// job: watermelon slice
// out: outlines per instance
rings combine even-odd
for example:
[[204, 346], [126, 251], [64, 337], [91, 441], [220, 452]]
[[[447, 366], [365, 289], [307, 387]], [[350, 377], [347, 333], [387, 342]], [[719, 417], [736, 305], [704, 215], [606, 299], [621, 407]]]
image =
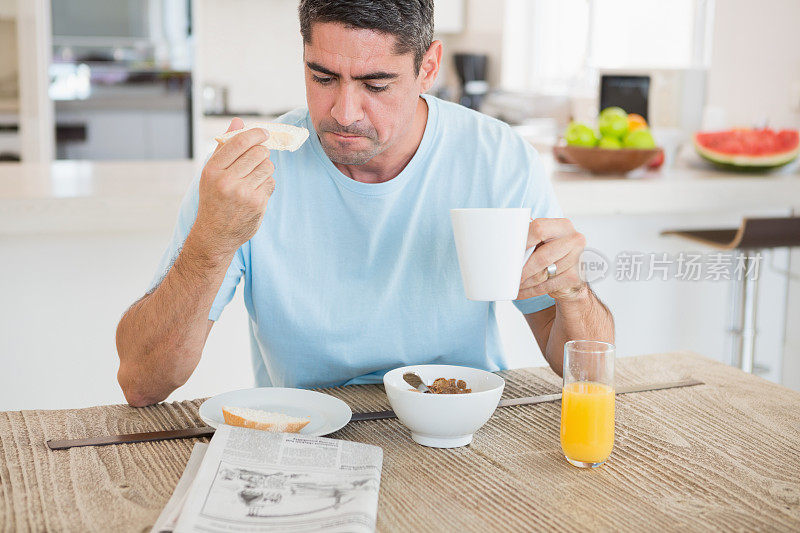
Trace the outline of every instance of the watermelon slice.
[[776, 131], [766, 128], [764, 129], [735, 129], [727, 131], [707, 132], [699, 132], [695, 134], [694, 139], [695, 148], [702, 157], [723, 168], [739, 170], [766, 170], [780, 167], [794, 160], [800, 152], [800, 132], [796, 130], [786, 130]]

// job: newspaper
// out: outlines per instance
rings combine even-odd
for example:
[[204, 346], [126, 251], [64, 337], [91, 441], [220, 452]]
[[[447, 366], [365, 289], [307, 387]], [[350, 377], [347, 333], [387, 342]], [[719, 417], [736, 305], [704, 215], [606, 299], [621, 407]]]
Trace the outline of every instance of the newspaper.
[[152, 529], [150, 533], [172, 533], [177, 523], [190, 487], [199, 469], [207, 448], [209, 444], [203, 443], [196, 443], [194, 446], [185, 470], [177, 484], [172, 496], [166, 505]]
[[174, 531], [178, 533], [193, 531], [215, 532], [260, 531], [309, 532], [314, 531], [368, 532], [375, 530], [383, 453], [380, 447], [347, 441], [294, 434], [274, 433], [221, 425], [210, 442], [183, 504]]

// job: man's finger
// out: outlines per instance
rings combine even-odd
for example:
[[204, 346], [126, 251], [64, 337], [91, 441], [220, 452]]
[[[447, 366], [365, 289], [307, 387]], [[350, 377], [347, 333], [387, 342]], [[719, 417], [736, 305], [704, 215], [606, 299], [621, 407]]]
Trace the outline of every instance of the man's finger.
[[581, 241], [576, 233], [576, 237], [568, 237], [555, 239], [539, 245], [531, 255], [523, 268], [522, 275], [522, 280], [530, 277], [539, 272], [568, 255], [573, 248], [583, 248]]
[[529, 228], [526, 248], [533, 247], [541, 243], [567, 235], [573, 232], [574, 228], [569, 220], [565, 218], [536, 218], [529, 224]]
[[269, 159], [265, 159], [248, 174], [244, 179], [249, 183], [252, 188], [257, 189], [266, 181], [271, 178], [274, 172], [274, 164]]
[[[226, 133], [244, 128], [244, 121], [240, 118], [236, 117], [232, 119], [232, 120], [226, 132]], [[217, 145], [215, 149], [215, 152], [220, 149], [224, 144], [218, 141], [217, 140]]]
[[240, 118], [235, 116], [232, 120], [230, 125], [226, 132], [226, 133], [232, 131], [238, 130], [244, 128], [244, 121]]
[[266, 141], [268, 137], [266, 130], [259, 128], [253, 128], [237, 134], [226, 142], [213, 154], [207, 163], [212, 167], [218, 169], [226, 169], [230, 166], [242, 155], [252, 147], [260, 144]]
[[534, 287], [551, 279], [553, 279], [562, 273], [576, 266], [580, 261], [580, 256], [583, 250], [577, 249], [573, 249], [564, 257], [550, 264], [556, 264], [556, 275], [552, 278], [548, 278], [546, 267], [527, 278], [524, 277], [519, 289], [526, 289]]
[[254, 171], [253, 170], [269, 158], [269, 151], [265, 146], [259, 145], [251, 147], [243, 154], [239, 157], [229, 166], [227, 175], [237, 178], [245, 178]]
[[274, 177], [271, 174], [267, 179], [262, 182], [256, 189], [256, 191], [264, 195], [265, 202], [269, 199], [275, 190], [276, 184]]
[[577, 289], [586, 284], [581, 278], [575, 265], [573, 266], [549, 279], [532, 287], [526, 288], [521, 288], [516, 299], [520, 300], [551, 293], [569, 288], [573, 288]]

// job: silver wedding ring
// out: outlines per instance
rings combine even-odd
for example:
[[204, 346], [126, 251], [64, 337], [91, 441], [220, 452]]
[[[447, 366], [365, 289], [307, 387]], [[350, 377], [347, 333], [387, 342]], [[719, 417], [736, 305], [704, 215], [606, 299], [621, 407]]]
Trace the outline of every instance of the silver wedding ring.
[[555, 276], [557, 272], [557, 268], [555, 264], [552, 264], [547, 267], [546, 272], [547, 270], [547, 279], [549, 279]]

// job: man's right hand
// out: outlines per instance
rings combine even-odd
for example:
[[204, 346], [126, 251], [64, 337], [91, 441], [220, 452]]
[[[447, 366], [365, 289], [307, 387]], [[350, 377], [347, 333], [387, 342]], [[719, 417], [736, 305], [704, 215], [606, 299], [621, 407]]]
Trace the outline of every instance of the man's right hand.
[[[143, 406], [164, 400], [171, 392], [185, 383], [199, 362], [211, 325], [209, 313], [235, 251], [255, 234], [262, 222], [267, 202], [274, 190], [273, 167], [266, 147], [260, 145], [269, 136], [263, 129], [253, 129], [239, 133], [216, 149], [202, 171], [199, 189], [199, 204], [197, 217], [178, 257], [156, 289], [133, 304], [121, 319], [117, 329], [117, 348], [120, 359], [118, 380], [130, 405]], [[228, 131], [243, 129], [243, 121], [234, 118]]]
[[[208, 255], [230, 255], [253, 236], [261, 225], [267, 203], [275, 188], [275, 182], [273, 178], [274, 167], [269, 158], [269, 150], [260, 144], [268, 139], [268, 133], [262, 129], [255, 128], [237, 134], [224, 144], [219, 144], [202, 171], [199, 187], [199, 206], [196, 220], [192, 230], [197, 241]], [[244, 125], [241, 119], [234, 118], [227, 131], [242, 129]]]

